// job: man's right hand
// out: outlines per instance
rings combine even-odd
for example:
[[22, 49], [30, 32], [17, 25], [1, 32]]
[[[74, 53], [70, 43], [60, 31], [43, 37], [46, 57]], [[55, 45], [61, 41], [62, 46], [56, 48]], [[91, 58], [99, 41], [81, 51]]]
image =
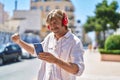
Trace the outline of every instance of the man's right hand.
[[14, 33], [16, 34], [13, 34], [11, 38], [13, 42], [17, 43], [18, 45], [20, 41], [20, 37], [18, 33]]

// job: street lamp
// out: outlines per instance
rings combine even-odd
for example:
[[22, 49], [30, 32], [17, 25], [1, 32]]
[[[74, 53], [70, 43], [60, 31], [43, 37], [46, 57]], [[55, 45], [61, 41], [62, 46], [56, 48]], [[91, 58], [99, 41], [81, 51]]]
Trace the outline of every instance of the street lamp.
[[109, 23], [107, 24], [106, 25], [108, 29], [110, 28], [110, 24]]
[[82, 21], [78, 20], [77, 19], [77, 23], [80, 23]]
[[109, 36], [110, 35], [109, 31], [110, 25], [109, 23], [106, 24], [107, 28], [107, 35]]
[[119, 29], [120, 27], [120, 19], [118, 23]]

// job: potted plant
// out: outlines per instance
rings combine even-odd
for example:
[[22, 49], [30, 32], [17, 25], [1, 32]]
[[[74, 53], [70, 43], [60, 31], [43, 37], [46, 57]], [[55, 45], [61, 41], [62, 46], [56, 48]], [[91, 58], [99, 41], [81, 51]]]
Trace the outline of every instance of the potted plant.
[[106, 61], [120, 61], [120, 35], [112, 35], [110, 36], [106, 39], [104, 49], [99, 49], [99, 50], [101, 54], [101, 60]]

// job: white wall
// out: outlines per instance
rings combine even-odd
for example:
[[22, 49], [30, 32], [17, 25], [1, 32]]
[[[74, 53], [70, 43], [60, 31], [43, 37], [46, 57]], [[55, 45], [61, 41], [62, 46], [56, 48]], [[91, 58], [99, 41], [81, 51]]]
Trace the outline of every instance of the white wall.
[[20, 20], [20, 24], [19, 25], [20, 28], [19, 29], [20, 33], [22, 33], [26, 30], [40, 31], [41, 27], [42, 27], [41, 20], [41, 14], [40, 10], [31, 10], [27, 11], [23, 10], [16, 10], [18, 11], [14, 11], [14, 15], [13, 18], [19, 20]]

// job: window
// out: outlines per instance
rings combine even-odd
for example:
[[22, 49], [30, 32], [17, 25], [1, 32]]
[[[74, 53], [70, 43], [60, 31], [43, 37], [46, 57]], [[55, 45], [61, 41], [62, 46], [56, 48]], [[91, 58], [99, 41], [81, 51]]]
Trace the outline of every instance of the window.
[[13, 46], [11, 46], [12, 50], [15, 51], [17, 50], [17, 47]]
[[56, 6], [55, 9], [60, 9], [60, 7], [58, 6]]
[[74, 16], [72, 15], [70, 16], [69, 17], [70, 20], [74, 19]]
[[71, 5], [70, 10], [72, 13], [74, 10], [74, 9]]
[[43, 6], [40, 6], [40, 10], [43, 11]]
[[63, 1], [61, 0], [54, 0], [57, 1]]
[[47, 6], [46, 8], [46, 12], [50, 11], [50, 6]]
[[37, 2], [39, 0], [32, 0], [33, 2]]
[[9, 46], [7, 47], [6, 48], [7, 51], [12, 51], [12, 46]]
[[37, 9], [36, 6], [31, 7], [32, 10], [36, 10]]
[[67, 6], [65, 6], [65, 11], [70, 11], [70, 8]]

